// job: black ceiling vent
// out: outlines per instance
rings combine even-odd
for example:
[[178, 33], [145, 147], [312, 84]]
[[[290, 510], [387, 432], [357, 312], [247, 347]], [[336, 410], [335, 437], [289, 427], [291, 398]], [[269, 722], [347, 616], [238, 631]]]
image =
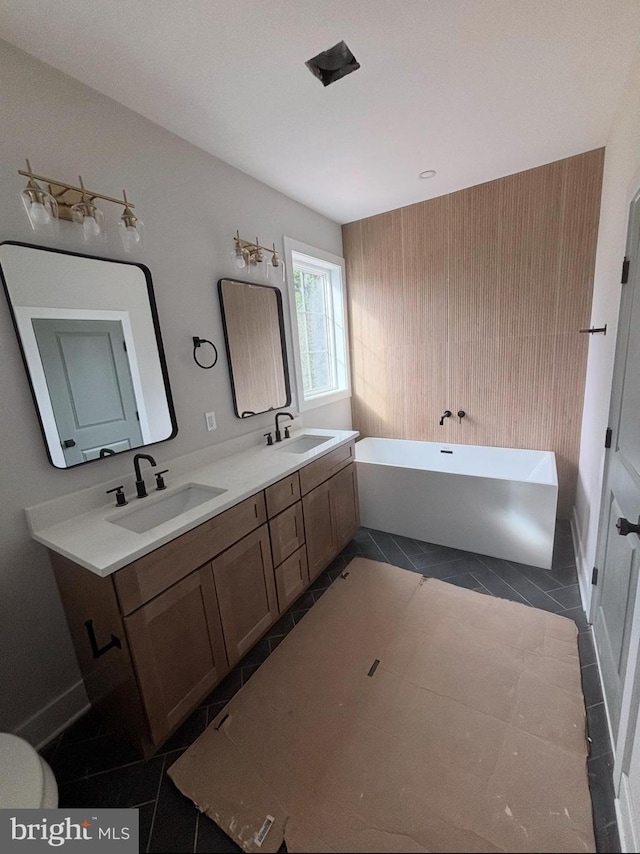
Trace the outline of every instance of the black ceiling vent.
[[336, 45], [314, 57], [305, 63], [311, 72], [322, 82], [325, 87], [361, 67], [344, 41], [340, 41]]

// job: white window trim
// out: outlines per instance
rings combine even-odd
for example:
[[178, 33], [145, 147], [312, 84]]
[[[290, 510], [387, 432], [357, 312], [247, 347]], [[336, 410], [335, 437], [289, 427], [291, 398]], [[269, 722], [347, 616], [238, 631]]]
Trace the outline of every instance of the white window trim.
[[[303, 412], [333, 403], [351, 397], [351, 386], [348, 329], [345, 264], [344, 258], [285, 236], [284, 241], [286, 275], [292, 337], [295, 386], [299, 411]], [[336, 350], [340, 349], [344, 364], [345, 388], [315, 396], [306, 400], [304, 396], [303, 379], [295, 298], [293, 263], [292, 252], [308, 256], [310, 262], [320, 260], [339, 268], [342, 288], [341, 299], [337, 305], [334, 301], [334, 310], [341, 312], [341, 322], [343, 330], [342, 340], [338, 341], [336, 336]]]

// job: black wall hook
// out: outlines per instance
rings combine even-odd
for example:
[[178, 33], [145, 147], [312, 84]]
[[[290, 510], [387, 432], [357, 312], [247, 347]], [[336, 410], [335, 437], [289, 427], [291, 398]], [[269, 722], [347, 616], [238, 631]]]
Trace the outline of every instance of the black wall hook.
[[[193, 358], [197, 365], [204, 369], [211, 369], [217, 364], [218, 358], [218, 352], [216, 347], [212, 341], [197, 336], [193, 336]], [[203, 344], [208, 344], [213, 348], [214, 354], [214, 361], [209, 365], [204, 365], [200, 362], [198, 360], [196, 356], [196, 350]]]

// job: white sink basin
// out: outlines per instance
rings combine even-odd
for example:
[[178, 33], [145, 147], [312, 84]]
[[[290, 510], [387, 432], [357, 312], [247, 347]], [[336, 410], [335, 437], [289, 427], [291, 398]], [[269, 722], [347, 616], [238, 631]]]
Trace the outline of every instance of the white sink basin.
[[137, 533], [144, 533], [226, 492], [226, 489], [195, 484], [189, 484], [181, 488], [163, 495], [156, 495], [141, 499], [133, 499], [132, 507], [126, 511], [107, 519], [110, 523]]
[[303, 435], [294, 440], [283, 440], [283, 443], [278, 450], [291, 453], [301, 454], [313, 449], [329, 441], [336, 437], [330, 436]]

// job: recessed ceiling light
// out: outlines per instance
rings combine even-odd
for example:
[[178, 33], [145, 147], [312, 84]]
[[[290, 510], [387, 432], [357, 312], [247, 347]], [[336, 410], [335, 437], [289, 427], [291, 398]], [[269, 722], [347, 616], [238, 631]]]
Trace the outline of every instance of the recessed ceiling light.
[[311, 72], [322, 82], [325, 87], [361, 67], [345, 42], [341, 41], [329, 49], [317, 55], [305, 63]]
[[430, 169], [431, 170], [426, 170], [420, 173], [419, 174], [419, 178], [423, 179], [427, 179], [432, 178], [437, 174], [436, 170]]

